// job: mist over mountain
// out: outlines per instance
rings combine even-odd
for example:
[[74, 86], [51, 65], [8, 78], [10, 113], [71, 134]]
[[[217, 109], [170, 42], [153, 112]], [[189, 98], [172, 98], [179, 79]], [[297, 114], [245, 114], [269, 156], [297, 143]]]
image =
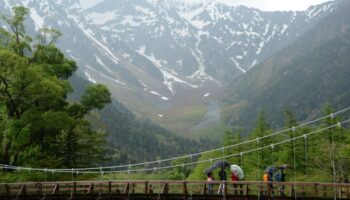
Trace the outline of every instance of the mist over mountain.
[[[88, 5], [81, 5], [79, 1], [67, 0], [52, 1], [46, 0], [0, 0], [0, 9], [1, 13], [10, 13], [11, 6], [18, 5], [24, 5], [30, 9], [30, 18], [27, 22], [32, 29], [28, 32], [47, 26], [60, 30], [63, 34], [57, 45], [79, 65], [78, 75], [84, 77], [92, 83], [102, 83], [108, 86], [114, 97], [138, 115], [153, 119], [163, 126], [179, 132], [184, 132], [191, 127], [200, 127], [215, 116], [215, 122], [220, 123], [220, 117], [206, 113], [219, 113], [221, 108], [217, 105], [224, 90], [230, 82], [244, 76], [269, 58], [297, 40], [305, 33], [339, 8], [338, 3], [331, 2], [311, 7], [305, 11], [287, 12], [265, 12], [252, 8], [228, 5], [217, 1], [200, 1], [190, 4], [181, 1], [129, 0], [102, 0], [95, 4]], [[175, 123], [173, 121], [181, 121], [181, 126]], [[198, 116], [192, 116], [198, 111]]]

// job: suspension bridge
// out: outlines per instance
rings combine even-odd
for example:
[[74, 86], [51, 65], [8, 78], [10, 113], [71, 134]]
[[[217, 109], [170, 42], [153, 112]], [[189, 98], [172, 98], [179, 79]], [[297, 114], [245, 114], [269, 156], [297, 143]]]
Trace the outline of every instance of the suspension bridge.
[[[174, 200], [178, 199], [209, 200], [233, 199], [237, 200], [262, 199], [278, 199], [282, 200], [289, 199], [350, 199], [350, 184], [318, 183], [301, 183], [297, 182], [281, 183], [271, 182], [272, 188], [263, 182], [252, 181], [248, 182], [244, 181], [231, 182], [223, 181], [224, 182], [214, 181], [209, 183], [205, 181], [97, 181], [93, 182], [54, 182], [30, 183], [0, 184], [0, 199], [9, 200], [13, 200], [26, 199], [30, 200], [57, 199], [84, 200], [87, 199], [101, 200], [120, 199], [127, 200], [131, 199], [156, 200]], [[219, 183], [224, 184], [224, 190], [218, 193]]]
[[[135, 181], [128, 180], [124, 181], [79, 181], [59, 182], [52, 182], [0, 183], [0, 199], [12, 200], [13, 199], [72, 199], [101, 199], [170, 199], [206, 199], [210, 200], [223, 199], [302, 199], [350, 199], [350, 183], [336, 183], [334, 176], [334, 182], [330, 183], [316, 182], [297, 182], [295, 177], [295, 182], [274, 182], [246, 181], [237, 181], [233, 182], [227, 181]], [[1, 169], [13, 171], [37, 171], [45, 173], [45, 178], [47, 173], [62, 173], [75, 175], [84, 174], [109, 174], [122, 173], [126, 174], [133, 173], [141, 173], [154, 172], [179, 167], [192, 166], [200, 163], [204, 163], [227, 159], [233, 157], [242, 157], [247, 154], [260, 151], [266, 149], [273, 149], [277, 146], [303, 139], [306, 145], [307, 138], [311, 136], [341, 127], [350, 122], [350, 119], [345, 120], [333, 123], [327, 127], [322, 128], [274, 143], [240, 152], [204, 160], [198, 159], [198, 156], [212, 152], [220, 151], [225, 152], [226, 150], [251, 143], [258, 143], [264, 139], [276, 136], [289, 131], [295, 132], [298, 128], [324, 120], [328, 118], [334, 122], [335, 117], [350, 110], [350, 107], [294, 127], [240, 143], [187, 155], [159, 160], [147, 162], [124, 165], [83, 168], [61, 169], [46, 169], [0, 164]], [[185, 158], [190, 161], [179, 164], [173, 164], [172, 161]], [[224, 189], [218, 192], [218, 189], [220, 184], [224, 185]], [[295, 149], [293, 146], [294, 156], [294, 167], [295, 165]], [[259, 170], [259, 158], [257, 162]]]

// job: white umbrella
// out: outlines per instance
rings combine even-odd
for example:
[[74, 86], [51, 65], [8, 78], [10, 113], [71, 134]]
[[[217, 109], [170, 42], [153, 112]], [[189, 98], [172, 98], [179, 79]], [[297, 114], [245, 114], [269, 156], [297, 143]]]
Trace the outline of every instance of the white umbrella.
[[232, 173], [233, 173], [240, 179], [238, 180], [242, 180], [244, 178], [244, 174], [242, 168], [237, 165], [231, 165], [231, 168], [230, 166]]

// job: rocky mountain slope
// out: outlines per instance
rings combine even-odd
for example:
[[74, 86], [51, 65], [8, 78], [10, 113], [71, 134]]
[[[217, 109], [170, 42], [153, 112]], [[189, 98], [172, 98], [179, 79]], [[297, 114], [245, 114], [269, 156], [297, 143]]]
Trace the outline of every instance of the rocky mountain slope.
[[[157, 120], [162, 124], [175, 130], [171, 125], [176, 115], [176, 111], [192, 110], [194, 105], [201, 105], [201, 109], [204, 114], [200, 115], [198, 120], [186, 120], [183, 130], [188, 130], [188, 127], [198, 125], [207, 120], [205, 113], [211, 109], [217, 100], [222, 89], [231, 81], [241, 76], [297, 39], [316, 24], [338, 8], [337, 4], [332, 2], [312, 7], [305, 11], [291, 12], [265, 12], [252, 8], [241, 6], [231, 6], [215, 1], [206, 1], [189, 4], [183, 1], [129, 0], [102, 0], [91, 7], [84, 8], [79, 1], [67, 0], [52, 1], [46, 0], [0, 0], [0, 12], [8, 14], [12, 6], [21, 4], [29, 8], [31, 12], [31, 19], [26, 22], [33, 28], [27, 32], [47, 26], [55, 28], [61, 31], [63, 35], [59, 42], [59, 47], [79, 65], [79, 74], [91, 82], [105, 83], [110, 89], [115, 97], [133, 111]], [[188, 116], [176, 116], [183, 119]]]
[[228, 122], [233, 126], [242, 126], [249, 130], [253, 125], [258, 112], [264, 110], [269, 120], [275, 128], [283, 126], [284, 118], [284, 111], [288, 110], [294, 112], [298, 118], [298, 121], [306, 120], [321, 116], [324, 108], [328, 104], [338, 110], [343, 109], [349, 106], [350, 98], [350, 80], [348, 76], [350, 73], [350, 61], [349, 57], [350, 47], [350, 16], [348, 11], [350, 8], [350, 1], [338, 1], [339, 5], [339, 9], [320, 22], [292, 44], [256, 67], [244, 76], [231, 83], [230, 87], [227, 91], [227, 95], [225, 99], [227, 104]]

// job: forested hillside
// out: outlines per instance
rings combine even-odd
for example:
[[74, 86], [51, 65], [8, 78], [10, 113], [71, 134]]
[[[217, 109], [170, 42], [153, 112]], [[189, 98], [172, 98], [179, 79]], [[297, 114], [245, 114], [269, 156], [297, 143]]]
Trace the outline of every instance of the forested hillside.
[[[119, 164], [132, 163], [144, 161], [149, 161], [179, 155], [187, 154], [212, 147], [217, 143], [209, 140], [204, 139], [197, 141], [182, 138], [167, 130], [155, 124], [146, 118], [138, 118], [120, 103], [116, 100], [112, 99], [113, 102], [100, 111], [89, 117], [90, 121], [93, 121], [96, 128], [100, 128], [108, 133], [109, 153], [111, 160], [107, 163]], [[71, 95], [71, 98], [77, 100], [81, 95], [79, 91], [84, 91], [84, 88], [91, 84], [81, 77], [73, 76], [70, 80], [74, 86], [76, 92]]]
[[[227, 149], [203, 154], [199, 160], [201, 161], [218, 159], [224, 157], [222, 160], [226, 160], [231, 164], [237, 164], [243, 169], [246, 181], [255, 180], [262, 181], [264, 171], [270, 166], [276, 166], [277, 168], [282, 165], [287, 166], [286, 171], [286, 181], [325, 182], [348, 182], [350, 170], [350, 146], [349, 125], [350, 119], [345, 117], [349, 112], [349, 109], [345, 112], [334, 115], [335, 111], [328, 107], [324, 107], [322, 113], [323, 119], [319, 118], [312, 123], [307, 125], [299, 124], [295, 118], [293, 112], [285, 112], [283, 117], [284, 123], [284, 127], [283, 131], [277, 131], [272, 129], [268, 120], [264, 112], [260, 112], [253, 128], [246, 136], [242, 136], [242, 132], [227, 132], [223, 141], [223, 145]], [[191, 173], [188, 179], [195, 180], [202, 180], [207, 178], [203, 171], [210, 166], [213, 162], [204, 162], [197, 165]], [[219, 169], [214, 171], [214, 178], [218, 178]], [[228, 174], [232, 173], [227, 169]]]
[[273, 127], [280, 127], [283, 123], [283, 112], [287, 110], [292, 110], [300, 121], [311, 118], [320, 113], [323, 106], [329, 104], [336, 108], [340, 109], [346, 107], [350, 101], [350, 80], [347, 75], [350, 74], [350, 58], [349, 60], [350, 45], [349, 41], [350, 37], [350, 17], [349, 13], [350, 5], [349, 1], [338, 1], [342, 6], [337, 10], [314, 27], [292, 45], [286, 48], [257, 67], [253, 69], [233, 83], [227, 90], [227, 94], [225, 99], [226, 105], [227, 122], [234, 127], [241, 126], [247, 128], [252, 126], [259, 111], [265, 111]]

